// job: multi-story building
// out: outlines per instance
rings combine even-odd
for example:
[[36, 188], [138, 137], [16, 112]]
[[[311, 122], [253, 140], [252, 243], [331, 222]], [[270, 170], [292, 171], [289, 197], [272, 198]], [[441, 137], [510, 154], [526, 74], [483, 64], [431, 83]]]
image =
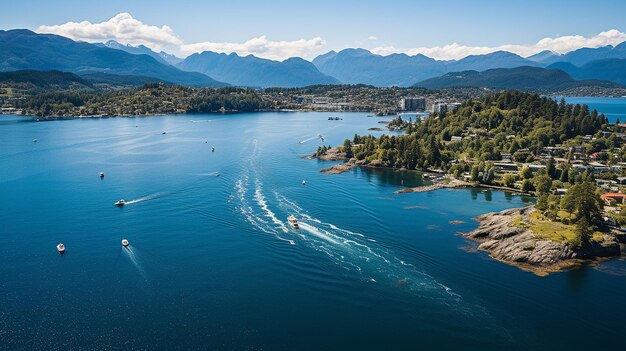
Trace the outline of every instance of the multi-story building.
[[410, 111], [421, 112], [425, 111], [426, 107], [426, 102], [425, 98], [419, 97], [407, 97], [400, 100], [400, 108], [404, 111]]

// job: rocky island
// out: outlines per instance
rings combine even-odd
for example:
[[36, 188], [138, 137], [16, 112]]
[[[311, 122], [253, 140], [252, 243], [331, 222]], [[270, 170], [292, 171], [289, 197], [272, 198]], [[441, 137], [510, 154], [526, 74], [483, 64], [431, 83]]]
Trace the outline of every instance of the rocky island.
[[594, 232], [587, 244], [577, 244], [575, 230], [572, 226], [547, 220], [534, 206], [505, 210], [500, 212], [484, 214], [476, 218], [480, 227], [462, 236], [479, 243], [478, 249], [488, 252], [492, 258], [534, 273], [542, 276], [602, 258], [620, 256], [621, 252], [620, 243], [625, 241], [625, 235], [611, 232]]

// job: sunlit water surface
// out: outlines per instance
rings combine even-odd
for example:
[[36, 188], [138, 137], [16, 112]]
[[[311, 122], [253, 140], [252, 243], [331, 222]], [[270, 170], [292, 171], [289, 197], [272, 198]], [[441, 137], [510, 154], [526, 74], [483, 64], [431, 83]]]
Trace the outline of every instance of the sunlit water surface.
[[[476, 228], [472, 218], [482, 213], [527, 205], [532, 200], [508, 193], [471, 189], [393, 195], [394, 190], [423, 183], [420, 173], [357, 169], [337, 176], [318, 173], [334, 163], [304, 159], [322, 144], [338, 145], [355, 134], [368, 134], [380, 119], [357, 113], [341, 114], [343, 121], [327, 121], [327, 113], [259, 113], [228, 115], [182, 115], [140, 118], [87, 119], [40, 122], [15, 116], [0, 117], [0, 255], [0, 338], [4, 349], [89, 349], [384, 350], [446, 349], [495, 350], [621, 348], [625, 325], [626, 264], [620, 260], [541, 278], [493, 260], [457, 234]], [[285, 220], [292, 213], [302, 222], [299, 230], [292, 229]], [[54, 246], [61, 241], [68, 247], [65, 255], [59, 255]], [[120, 209], [112, 204], [121, 198], [129, 203]], [[121, 247], [121, 238], [130, 240], [129, 248]]]

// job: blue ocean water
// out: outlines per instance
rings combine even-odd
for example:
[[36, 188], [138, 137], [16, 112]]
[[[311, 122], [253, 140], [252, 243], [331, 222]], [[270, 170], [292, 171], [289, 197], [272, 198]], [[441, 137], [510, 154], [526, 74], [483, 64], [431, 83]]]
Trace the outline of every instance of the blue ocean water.
[[581, 97], [565, 97], [567, 102], [573, 104], [587, 104], [591, 111], [595, 109], [599, 112], [604, 114], [611, 123], [615, 123], [619, 119], [622, 123], [626, 122], [626, 97], [616, 98]]
[[[482, 213], [527, 205], [533, 200], [503, 192], [478, 190], [452, 190], [394, 195], [394, 189], [423, 183], [419, 173], [358, 169], [337, 176], [318, 173], [334, 163], [303, 158], [322, 144], [338, 145], [355, 134], [369, 133], [379, 120], [359, 113], [342, 113], [343, 121], [328, 121], [326, 113], [257, 113], [229, 115], [181, 115], [135, 118], [84, 119], [41, 122], [16, 116], [0, 117], [0, 199], [4, 205], [0, 214], [0, 338], [4, 349], [79, 349], [388, 350], [442, 349], [495, 350], [618, 348], [623, 344], [618, 336], [626, 331], [626, 308], [621, 304], [626, 286], [626, 263], [621, 259], [542, 278], [493, 260], [457, 234], [475, 228], [472, 218]], [[288, 227], [286, 219], [292, 213], [302, 221], [299, 231]], [[54, 247], [61, 241], [68, 247], [65, 255], [59, 255]], [[130, 203], [120, 209], [112, 204], [123, 197]], [[121, 247], [121, 238], [130, 240], [129, 248]]]

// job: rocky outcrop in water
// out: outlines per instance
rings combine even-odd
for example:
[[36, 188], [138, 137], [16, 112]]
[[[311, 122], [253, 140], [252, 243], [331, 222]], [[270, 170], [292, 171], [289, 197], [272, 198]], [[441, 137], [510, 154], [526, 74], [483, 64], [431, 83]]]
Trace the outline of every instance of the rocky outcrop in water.
[[615, 235], [605, 234], [601, 241], [593, 241], [589, 248], [581, 249], [572, 249], [565, 243], [544, 239], [527, 228], [520, 226], [516, 226], [513, 222], [520, 218], [525, 219], [535, 210], [533, 206], [520, 209], [511, 209], [495, 213], [484, 214], [476, 218], [479, 223], [479, 227], [473, 231], [463, 235], [480, 243], [477, 249], [486, 251], [495, 259], [517, 266], [522, 269], [541, 275], [559, 271], [569, 267], [581, 264], [582, 260], [603, 257], [620, 256], [620, 245]]

